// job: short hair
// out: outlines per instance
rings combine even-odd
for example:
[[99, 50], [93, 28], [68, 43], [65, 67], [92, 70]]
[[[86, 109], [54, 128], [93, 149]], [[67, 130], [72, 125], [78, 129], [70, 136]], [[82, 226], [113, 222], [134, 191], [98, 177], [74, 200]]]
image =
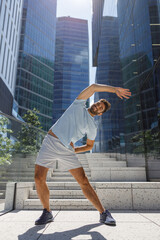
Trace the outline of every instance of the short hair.
[[99, 101], [104, 103], [105, 104], [105, 108], [103, 112], [102, 113], [106, 112], [107, 111], [111, 108], [111, 104], [105, 99], [100, 99]]

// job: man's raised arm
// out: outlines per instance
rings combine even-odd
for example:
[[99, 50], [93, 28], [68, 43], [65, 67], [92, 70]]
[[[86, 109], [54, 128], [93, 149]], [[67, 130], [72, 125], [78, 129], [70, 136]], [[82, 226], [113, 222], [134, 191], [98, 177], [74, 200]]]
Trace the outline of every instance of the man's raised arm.
[[122, 99], [123, 99], [123, 97], [128, 99], [131, 95], [131, 93], [129, 89], [119, 88], [121, 87], [115, 87], [107, 85], [101, 84], [93, 84], [91, 85], [82, 91], [77, 98], [78, 99], [87, 99], [91, 97], [95, 92], [109, 92], [114, 93], [119, 97]]

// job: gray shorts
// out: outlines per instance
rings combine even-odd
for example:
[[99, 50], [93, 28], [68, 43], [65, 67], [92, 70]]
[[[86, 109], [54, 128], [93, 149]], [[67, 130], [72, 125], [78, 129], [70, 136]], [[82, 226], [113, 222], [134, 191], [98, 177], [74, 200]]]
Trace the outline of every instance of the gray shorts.
[[56, 159], [58, 162], [58, 169], [68, 170], [82, 167], [81, 163], [79, 162], [78, 158], [75, 153], [74, 150], [69, 149], [63, 145], [59, 139], [47, 134], [44, 139], [40, 150], [37, 156], [36, 163], [38, 165], [43, 166], [47, 168], [55, 168], [56, 163]]

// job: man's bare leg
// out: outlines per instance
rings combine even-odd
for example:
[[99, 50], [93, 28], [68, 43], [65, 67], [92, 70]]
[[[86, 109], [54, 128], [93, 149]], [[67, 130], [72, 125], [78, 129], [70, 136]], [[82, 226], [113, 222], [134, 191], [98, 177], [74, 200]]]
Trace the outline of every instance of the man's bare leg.
[[91, 201], [91, 202], [100, 213], [104, 212], [105, 209], [103, 207], [96, 193], [93, 188], [90, 184], [87, 177], [86, 176], [83, 168], [81, 167], [79, 168], [73, 169], [69, 170], [69, 171], [76, 180], [80, 185], [81, 188], [86, 198], [90, 201]]
[[35, 167], [35, 182], [38, 195], [41, 202], [44, 208], [48, 210], [46, 211], [50, 211], [49, 196], [50, 196], [48, 187], [46, 183], [46, 179], [47, 173], [49, 169], [42, 166], [36, 164]]

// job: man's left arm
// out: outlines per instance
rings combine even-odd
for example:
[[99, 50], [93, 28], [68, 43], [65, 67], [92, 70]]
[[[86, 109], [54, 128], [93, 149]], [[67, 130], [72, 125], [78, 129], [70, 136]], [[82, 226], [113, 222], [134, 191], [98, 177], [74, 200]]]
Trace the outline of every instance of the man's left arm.
[[88, 151], [92, 149], [94, 144], [95, 140], [93, 140], [87, 139], [86, 145], [85, 145], [78, 147], [75, 148], [72, 142], [71, 143], [70, 145], [74, 148], [75, 152], [75, 153], [79, 153]]

